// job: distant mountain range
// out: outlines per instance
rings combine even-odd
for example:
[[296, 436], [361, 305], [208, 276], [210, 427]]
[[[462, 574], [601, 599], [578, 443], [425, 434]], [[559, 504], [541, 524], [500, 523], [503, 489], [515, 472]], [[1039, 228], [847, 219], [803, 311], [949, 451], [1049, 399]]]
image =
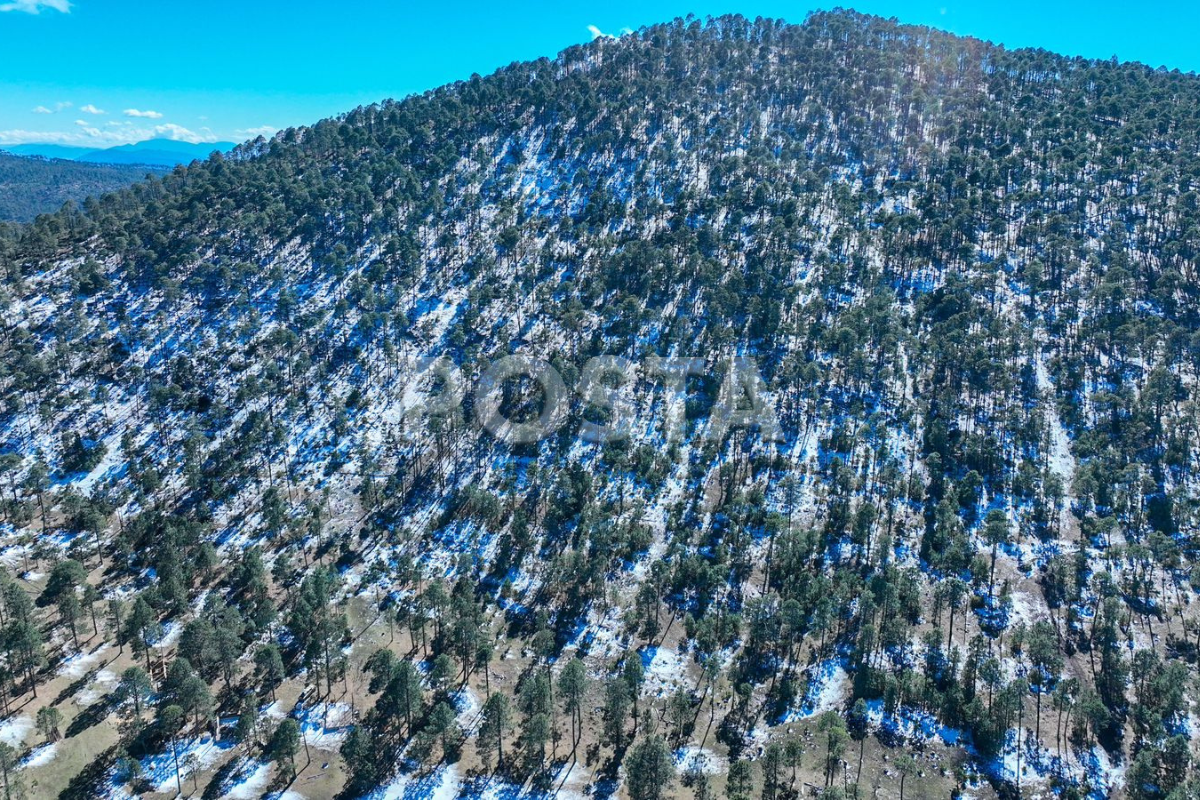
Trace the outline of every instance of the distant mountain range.
[[27, 144], [0, 146], [0, 149], [19, 156], [34, 156], [100, 164], [133, 164], [170, 167], [205, 159], [214, 151], [227, 152], [236, 145], [230, 142], [200, 143], [196, 144], [166, 139], [152, 139], [141, 142], [100, 149], [49, 144]]

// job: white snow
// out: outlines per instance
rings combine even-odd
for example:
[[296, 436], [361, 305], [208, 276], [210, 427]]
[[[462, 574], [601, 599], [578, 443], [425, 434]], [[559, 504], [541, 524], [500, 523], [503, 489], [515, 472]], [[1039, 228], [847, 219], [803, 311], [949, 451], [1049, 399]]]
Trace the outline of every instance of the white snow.
[[55, 758], [57, 749], [57, 743], [52, 742], [43, 745], [33, 750], [22, 762], [22, 767], [27, 768], [34, 768], [43, 766], [49, 763]]
[[673, 692], [675, 688], [684, 683], [687, 677], [686, 664], [676, 651], [663, 648], [653, 648], [652, 657], [646, 666], [644, 675], [646, 691], [654, 696], [663, 697]]
[[182, 625], [177, 621], [170, 621], [163, 629], [159, 639], [151, 645], [158, 650], [165, 650], [173, 646], [178, 640], [182, 632]]
[[431, 774], [419, 777], [409, 774], [400, 776], [387, 786], [375, 793], [369, 795], [370, 800], [455, 800], [462, 786], [462, 780], [455, 765], [440, 767]]
[[723, 774], [728, 768], [728, 759], [715, 753], [707, 748], [700, 748], [692, 744], [675, 751], [674, 757], [679, 774], [691, 771], [696, 771], [706, 775], [714, 775]]
[[252, 767], [243, 771], [243, 777], [222, 796], [228, 800], [256, 800], [262, 796], [268, 783], [270, 772], [270, 764], [258, 763]]
[[60, 666], [57, 673], [61, 677], [76, 679], [81, 678], [86, 674], [99, 662], [104, 651], [109, 649], [109, 645], [104, 645], [91, 652], [74, 654], [63, 661]]
[[192, 740], [183, 740], [178, 742], [174, 754], [169, 743], [164, 752], [144, 758], [141, 762], [142, 770], [146, 779], [160, 792], [172, 792], [177, 788], [175, 759], [178, 758], [180, 779], [186, 780], [194, 770], [202, 770], [211, 767], [233, 746], [232, 740], [215, 741], [211, 735], [206, 733]]
[[799, 710], [788, 715], [788, 719], [802, 719], [819, 715], [827, 711], [838, 710], [850, 691], [851, 680], [840, 661], [833, 659], [829, 659], [813, 665], [810, 669], [806, 693]]
[[1028, 593], [1021, 591], [1015, 591], [1010, 594], [1011, 606], [1011, 615], [1014, 622], [1018, 621], [1029, 626], [1039, 619], [1044, 619], [1046, 615], [1045, 611], [1040, 611], [1037, 603]]
[[294, 713], [300, 723], [302, 740], [311, 748], [332, 751], [336, 751], [347, 736], [353, 721], [353, 714], [349, 705], [342, 703], [319, 703], [310, 707], [297, 709]]
[[454, 704], [458, 713], [456, 720], [459, 727], [468, 734], [472, 732], [481, 714], [482, 706], [472, 687], [468, 686], [454, 696]]
[[33, 728], [33, 721], [31, 717], [25, 716], [11, 717], [0, 724], [0, 741], [18, 748], [22, 745], [26, 737]]
[[96, 675], [94, 681], [86, 688], [77, 693], [74, 699], [76, 704], [82, 707], [86, 707], [95, 704], [113, 689], [119, 682], [118, 675], [107, 669], [101, 669]]
[[1070, 451], [1070, 440], [1057, 411], [1053, 386], [1043, 358], [1039, 357], [1035, 361], [1035, 371], [1038, 388], [1045, 396], [1045, 411], [1050, 430], [1050, 451], [1048, 460], [1050, 469], [1062, 479], [1064, 489], [1069, 499], [1073, 483], [1075, 470], [1075, 460]]

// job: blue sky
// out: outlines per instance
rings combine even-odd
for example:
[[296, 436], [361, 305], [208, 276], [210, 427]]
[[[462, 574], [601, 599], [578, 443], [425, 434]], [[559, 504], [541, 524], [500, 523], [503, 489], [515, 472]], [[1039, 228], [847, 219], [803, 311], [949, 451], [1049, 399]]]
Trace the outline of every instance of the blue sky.
[[476, 73], [484, 74], [513, 61], [553, 55], [571, 44], [589, 41], [597, 31], [611, 34], [692, 13], [700, 17], [732, 12], [802, 22], [809, 11], [838, 4], [1015, 46], [1036, 46], [1067, 54], [1135, 61], [1200, 72], [1200, 10], [1184, 0], [1145, 3], [1012, 0], [836, 0], [832, 3], [774, 0], [613, 0], [589, 5], [557, 2], [427, 2], [364, 0], [334, 4], [309, 0], [239, 2], [214, 0], [202, 4], [135, 0], [0, 0], [0, 143], [41, 142], [103, 146], [159, 136], [193, 141], [242, 140], [273, 129], [303, 124], [388, 97], [397, 98]]

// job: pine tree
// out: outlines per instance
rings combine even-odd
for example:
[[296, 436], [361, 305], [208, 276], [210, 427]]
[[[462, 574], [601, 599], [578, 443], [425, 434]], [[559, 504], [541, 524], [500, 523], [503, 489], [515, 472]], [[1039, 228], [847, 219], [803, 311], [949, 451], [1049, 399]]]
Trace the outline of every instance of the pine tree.
[[2, 780], [4, 793], [4, 800], [22, 800], [27, 795], [23, 775], [19, 768], [20, 762], [19, 754], [13, 746], [6, 742], [0, 742], [0, 780]]
[[267, 752], [272, 760], [278, 765], [286, 770], [286, 774], [290, 777], [294, 777], [296, 773], [295, 756], [300, 746], [300, 730], [299, 723], [291, 718], [285, 718], [277, 727], [267, 745]]
[[630, 701], [628, 684], [620, 678], [612, 678], [607, 681], [605, 689], [605, 699], [602, 715], [605, 741], [619, 752], [625, 747], [625, 723], [631, 705]]
[[625, 762], [627, 789], [631, 800], [661, 800], [666, 797], [675, 778], [674, 763], [667, 745], [660, 737], [652, 736], [640, 740], [631, 748]]
[[559, 679], [559, 693], [563, 700], [564, 710], [571, 719], [572, 755], [576, 752], [582, 733], [582, 715], [584, 696], [587, 689], [587, 673], [583, 662], [580, 658], [576, 657], [570, 660], [563, 669]]
[[825, 734], [826, 753], [824, 769], [825, 773], [825, 787], [831, 786], [835, 777], [837, 768], [844, 754], [847, 741], [849, 737], [843, 719], [836, 712], [831, 711], [823, 713], [818, 721], [818, 729]]
[[741, 759], [736, 759], [730, 762], [726, 787], [726, 797], [730, 800], [750, 800], [753, 793], [753, 770], [751, 762]]
[[493, 751], [497, 755], [499, 769], [504, 769], [504, 740], [511, 724], [511, 711], [507, 696], [501, 693], [492, 693], [484, 703], [478, 734], [478, 741], [481, 758], [486, 765]]
[[133, 719], [135, 729], [141, 727], [143, 710], [149, 702], [153, 694], [153, 685], [147, 673], [138, 666], [130, 666], [123, 671], [115, 693], [118, 702], [131, 702], [134, 715]]

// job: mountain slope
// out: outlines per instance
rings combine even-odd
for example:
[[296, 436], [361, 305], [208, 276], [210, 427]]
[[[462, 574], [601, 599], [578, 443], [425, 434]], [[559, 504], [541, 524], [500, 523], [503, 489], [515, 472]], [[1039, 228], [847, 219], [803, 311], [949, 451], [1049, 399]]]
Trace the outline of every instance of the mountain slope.
[[0, 221], [28, 222], [39, 214], [57, 211], [68, 201], [81, 201], [88, 197], [124, 188], [157, 170], [151, 167], [137, 166], [83, 165], [68, 161], [12, 156], [0, 151]]
[[[196, 772], [219, 795], [237, 780], [286, 774], [288, 757], [268, 769], [269, 747], [242, 764], [204, 744], [206, 720], [237, 715], [274, 727], [285, 712], [324, 750], [341, 749], [318, 794], [422, 787], [411, 766], [427, 764], [438, 792], [482, 793], [472, 770], [500, 765], [499, 780], [655, 797], [672, 752], [683, 796], [750, 781], [767, 796], [850, 782], [923, 796], [1049, 792], [1052, 785], [1095, 796], [1191, 796], [1195, 668], [1197, 278], [1200, 78], [997, 47], [847, 12], [814, 15], [803, 26], [735, 18], [671, 23], [292, 131], [29, 225], [5, 240], [2, 450], [9, 454], [5, 562], [41, 594], [52, 659], [79, 651], [62, 588], [90, 581], [116, 599], [130, 668], [143, 657], [159, 696], [150, 734], [122, 740], [160, 792], [176, 783], [162, 756], [167, 737], [216, 760]], [[537, 443], [509, 446], [473, 423], [478, 396], [430, 421], [411, 410], [427, 357], [448, 356], [469, 381], [510, 352], [547, 360], [573, 385], [590, 357], [698, 356], [708, 364], [681, 403], [645, 372], [625, 390], [637, 417], [631, 440], [595, 446], [576, 434], [598, 415], [576, 399], [562, 429]], [[778, 417], [782, 441], [711, 425], [729, 355], [753, 358]], [[9, 637], [14, 697], [57, 675]], [[74, 792], [138, 781], [112, 751], [75, 779]], [[512, 732], [492, 701], [480, 712], [484, 692], [513, 698]], [[106, 726], [132, 709], [113, 703], [85, 721]], [[664, 420], [685, 413], [683, 436], [671, 439]], [[8, 591], [11, 620], [34, 616]]]

